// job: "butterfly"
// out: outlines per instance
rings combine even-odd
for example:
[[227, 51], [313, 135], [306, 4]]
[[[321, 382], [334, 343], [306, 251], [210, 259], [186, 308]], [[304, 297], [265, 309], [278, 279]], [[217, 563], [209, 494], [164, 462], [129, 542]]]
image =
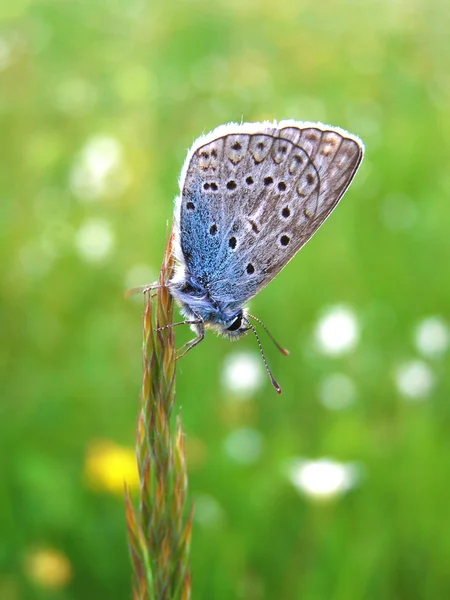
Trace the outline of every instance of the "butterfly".
[[248, 313], [245, 305], [278, 274], [319, 228], [336, 206], [350, 184], [363, 158], [364, 146], [359, 138], [339, 128], [321, 124], [296, 121], [282, 121], [278, 123], [265, 122], [222, 125], [196, 140], [188, 153], [180, 176], [180, 194], [176, 200], [174, 220], [174, 250], [177, 266], [168, 286], [171, 294], [178, 304], [187, 324], [195, 331], [196, 337], [185, 345], [183, 355], [204, 339], [206, 327], [234, 341], [251, 330], [256, 336], [266, 368], [276, 390], [281, 394], [281, 389], [270, 371], [252, 320], [259, 322], [270, 335], [263, 323]]

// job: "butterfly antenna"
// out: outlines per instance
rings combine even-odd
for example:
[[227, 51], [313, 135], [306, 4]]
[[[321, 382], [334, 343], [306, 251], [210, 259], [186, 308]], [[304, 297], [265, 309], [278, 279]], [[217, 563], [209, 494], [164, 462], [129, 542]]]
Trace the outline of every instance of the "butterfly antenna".
[[267, 372], [271, 380], [271, 382], [278, 394], [282, 394], [282, 390], [278, 383], [274, 377], [270, 369], [264, 352], [262, 346], [260, 339], [257, 333], [256, 329], [252, 323], [246, 319], [246, 323], [253, 332], [256, 338], [262, 358]]
[[288, 356], [290, 352], [286, 349], [280, 346], [280, 345], [275, 339], [263, 322], [258, 318], [250, 314], [247, 314], [247, 316], [258, 322], [263, 328], [266, 332], [274, 344], [283, 355]]

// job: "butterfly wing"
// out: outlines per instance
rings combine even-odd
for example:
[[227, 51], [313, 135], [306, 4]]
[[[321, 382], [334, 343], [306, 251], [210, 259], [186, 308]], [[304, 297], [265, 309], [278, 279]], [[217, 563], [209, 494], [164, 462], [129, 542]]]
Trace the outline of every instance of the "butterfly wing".
[[188, 155], [180, 182], [181, 194], [177, 208], [179, 232], [179, 245], [186, 270], [209, 290], [211, 297], [234, 308], [240, 307], [267, 285], [313, 235], [333, 210], [348, 187], [362, 159], [364, 147], [358, 138], [340, 129], [319, 124], [286, 121], [278, 124], [262, 123], [223, 126], [196, 142]]

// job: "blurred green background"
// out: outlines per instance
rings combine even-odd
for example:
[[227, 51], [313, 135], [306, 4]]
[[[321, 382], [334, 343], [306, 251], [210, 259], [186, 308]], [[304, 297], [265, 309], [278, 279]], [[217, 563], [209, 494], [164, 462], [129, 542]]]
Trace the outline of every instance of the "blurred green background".
[[[341, 205], [307, 247], [252, 304], [252, 310], [292, 352], [287, 359], [261, 333], [268, 360], [285, 393], [279, 398], [272, 389], [251, 336], [233, 345], [211, 335], [179, 364], [177, 396], [187, 435], [191, 498], [196, 504], [192, 549], [193, 598], [262, 600], [437, 599], [450, 598], [450, 419], [448, 353], [450, 226], [450, 68], [449, 11], [445, 1], [222, 0], [206, 1], [131, 0], [59, 1], [5, 0], [0, 4], [0, 239], [1, 249], [0, 600], [131, 598], [131, 574], [124, 520], [123, 478], [135, 482], [133, 447], [141, 374], [141, 299], [124, 300], [125, 289], [154, 280], [159, 268], [179, 174], [188, 147], [196, 137], [224, 122], [290, 118], [332, 123], [359, 135], [366, 144], [365, 162]], [[190, 337], [189, 330], [177, 332], [179, 346]]]

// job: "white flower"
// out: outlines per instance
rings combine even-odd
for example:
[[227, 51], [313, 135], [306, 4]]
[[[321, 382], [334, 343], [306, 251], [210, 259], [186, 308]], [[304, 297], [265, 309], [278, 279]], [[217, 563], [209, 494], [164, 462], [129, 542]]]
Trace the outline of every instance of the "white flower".
[[435, 316], [424, 319], [417, 325], [414, 336], [415, 345], [418, 351], [425, 356], [431, 358], [435, 358], [441, 356], [448, 349], [450, 341], [450, 335], [448, 326], [440, 316]]
[[137, 264], [129, 269], [125, 276], [125, 290], [129, 290], [136, 287], [144, 285], [149, 285], [157, 281], [157, 275], [153, 269], [149, 266], [145, 264]]
[[258, 460], [262, 451], [263, 442], [261, 434], [256, 430], [249, 428], [241, 428], [235, 430], [228, 435], [224, 443], [224, 450], [233, 461], [243, 464], [252, 464]]
[[427, 364], [419, 360], [414, 360], [400, 366], [397, 370], [395, 378], [397, 387], [401, 394], [411, 400], [419, 400], [423, 399], [429, 395], [435, 383], [435, 378], [433, 373]]
[[222, 381], [225, 388], [243, 398], [247, 397], [261, 388], [264, 382], [264, 371], [262, 359], [259, 355], [246, 352], [235, 352], [227, 357], [225, 361], [222, 377]]
[[75, 238], [75, 244], [80, 256], [89, 262], [99, 262], [108, 257], [112, 250], [114, 245], [114, 236], [109, 223], [101, 219], [90, 219], [82, 225], [76, 233]]
[[194, 504], [195, 505], [194, 516], [195, 520], [204, 526], [211, 526], [219, 523], [223, 520], [224, 516], [223, 510], [218, 501], [212, 496], [205, 494], [200, 494], [195, 497]]
[[96, 99], [96, 91], [94, 86], [90, 83], [82, 79], [73, 78], [65, 81], [56, 86], [55, 93], [55, 103], [60, 110], [71, 115], [83, 115], [89, 111], [93, 105]]
[[288, 470], [289, 479], [299, 492], [312, 498], [319, 499], [327, 499], [342, 495], [354, 487], [359, 482], [359, 468], [353, 463], [341, 463], [331, 459], [323, 458], [316, 460], [307, 460], [299, 459], [292, 461]]
[[99, 199], [104, 196], [116, 196], [121, 194], [129, 183], [129, 174], [123, 162], [123, 152], [121, 144], [114, 138], [107, 136], [97, 136], [90, 139], [81, 151], [74, 164], [70, 174], [70, 186], [74, 194], [81, 200], [91, 201]]
[[336, 306], [327, 311], [318, 322], [315, 333], [316, 345], [323, 354], [336, 355], [343, 354], [353, 349], [356, 345], [359, 339], [359, 326], [354, 312], [348, 308], [343, 306]]
[[11, 63], [13, 59], [13, 44], [5, 38], [0, 38], [0, 71], [7, 68]]
[[355, 401], [356, 395], [356, 388], [354, 382], [347, 375], [340, 373], [335, 373], [326, 377], [321, 383], [319, 391], [320, 402], [327, 408], [331, 410], [339, 410], [347, 407]]

